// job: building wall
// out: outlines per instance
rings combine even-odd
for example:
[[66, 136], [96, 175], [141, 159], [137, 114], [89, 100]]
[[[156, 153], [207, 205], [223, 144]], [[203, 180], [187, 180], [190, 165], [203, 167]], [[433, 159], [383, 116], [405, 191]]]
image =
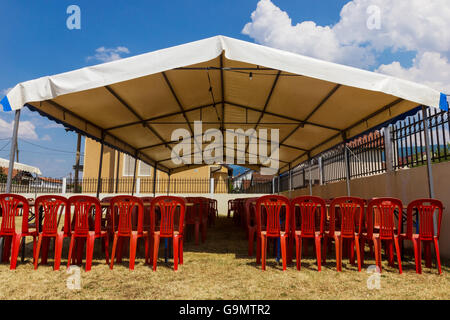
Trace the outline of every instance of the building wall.
[[[101, 144], [91, 139], [85, 138], [84, 165], [83, 178], [86, 179], [92, 178], [97, 180], [100, 158]], [[128, 178], [132, 179], [132, 177], [123, 176], [124, 158], [124, 154], [106, 146], [105, 145], [104, 151], [101, 178], [116, 178], [117, 162], [118, 155], [120, 155], [119, 168], [119, 178]], [[177, 173], [171, 175], [171, 179], [196, 178], [210, 178], [212, 177], [210, 173], [212, 166], [205, 166], [191, 169]], [[222, 179], [224, 174], [227, 174], [227, 168], [223, 167], [217, 172], [213, 174]], [[157, 179], [164, 180], [168, 178], [167, 174], [157, 169]], [[138, 165], [136, 178], [153, 178], [153, 167], [149, 176], [140, 176], [139, 173], [139, 165]]]
[[[416, 199], [429, 197], [427, 179], [427, 166], [422, 166], [416, 168], [401, 170], [385, 174], [356, 179], [350, 181], [351, 195], [363, 198], [382, 197], [386, 196], [400, 198], [405, 205]], [[440, 247], [442, 256], [450, 259], [450, 162], [443, 163], [433, 164], [432, 168], [434, 181], [435, 198], [443, 202], [444, 208], [441, 230]], [[346, 180], [340, 182], [327, 184], [322, 186], [317, 185], [313, 187], [313, 195], [325, 198], [330, 198], [347, 195]], [[303, 195], [309, 195], [309, 188], [301, 189], [283, 193], [287, 196], [292, 197]]]

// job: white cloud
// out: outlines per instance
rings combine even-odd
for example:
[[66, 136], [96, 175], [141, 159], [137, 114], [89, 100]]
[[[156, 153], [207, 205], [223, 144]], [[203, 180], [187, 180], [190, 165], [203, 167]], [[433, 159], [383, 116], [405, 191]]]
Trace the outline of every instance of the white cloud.
[[450, 63], [447, 58], [436, 52], [426, 52], [420, 53], [413, 59], [413, 65], [409, 68], [405, 68], [397, 61], [387, 65], [382, 65], [375, 71], [382, 73], [412, 81], [424, 84], [441, 92], [450, 93]]
[[345, 44], [340, 41], [333, 27], [327, 26], [318, 26], [314, 21], [307, 21], [293, 25], [291, 19], [288, 14], [276, 6], [269, 0], [260, 0], [255, 11], [251, 15], [252, 22], [247, 23], [243, 29], [242, 32], [252, 38], [257, 42], [265, 45], [310, 56], [329, 61], [337, 62], [362, 67], [366, 67], [374, 63], [374, 56], [363, 48], [353, 44]]
[[[38, 134], [36, 133], [35, 126], [32, 122], [28, 121], [21, 121], [19, 126], [19, 130], [18, 132], [19, 138], [33, 140], [38, 140]], [[8, 122], [2, 119], [0, 119], [0, 138], [9, 138], [12, 136], [13, 126], [13, 120], [12, 122]]]
[[[251, 15], [251, 22], [246, 24], [242, 32], [262, 44], [319, 58], [332, 61], [362, 66], [368, 66], [374, 64], [374, 54], [385, 49], [415, 51], [430, 51], [444, 53], [450, 53], [450, 7], [447, 0], [419, 0], [403, 1], [381, 0], [357, 0], [349, 1], [341, 10], [339, 23], [331, 26], [320, 26], [312, 21], [304, 21], [294, 25], [288, 14], [280, 9], [269, 0], [260, 0], [255, 11]], [[375, 6], [380, 9], [380, 29], [369, 29], [366, 22], [373, 15], [367, 11], [370, 6]]]
[[44, 141], [52, 141], [51, 137], [47, 134], [43, 136], [41, 140]]
[[4, 96], [7, 95], [12, 88], [13, 87], [5, 89], [0, 90], [0, 96]]
[[102, 47], [96, 49], [96, 52], [94, 56], [90, 56], [86, 59], [89, 60], [96, 60], [102, 62], [109, 62], [121, 59], [123, 54], [130, 54], [130, 52], [128, 48], [121, 46], [119, 46], [115, 48], [106, 48], [102, 46]]
[[[379, 72], [424, 84], [450, 94], [450, 14], [450, 7], [447, 0], [417, 0], [403, 1], [381, 0], [357, 0], [349, 1], [342, 9], [340, 13], [340, 19], [335, 25], [321, 26], [312, 21], [305, 21], [294, 24], [288, 14], [280, 9], [269, 0], [260, 0], [255, 11], [251, 14], [251, 21], [245, 25], [242, 32], [261, 44], [329, 61], [365, 68], [375, 69]], [[408, 51], [417, 53], [410, 68], [405, 68], [398, 62], [380, 66], [376, 68], [376, 58], [385, 50], [394, 52], [401, 51]], [[379, 28], [368, 28], [368, 21], [375, 16], [371, 8], [379, 12]]]

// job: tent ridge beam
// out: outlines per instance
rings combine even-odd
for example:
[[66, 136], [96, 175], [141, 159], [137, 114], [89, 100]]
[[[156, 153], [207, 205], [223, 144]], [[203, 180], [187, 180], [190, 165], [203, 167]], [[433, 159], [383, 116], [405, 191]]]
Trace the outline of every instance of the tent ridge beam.
[[341, 86], [341, 84], [337, 84], [327, 95], [311, 112], [305, 119], [304, 121], [306, 122], [331, 98]]
[[272, 86], [268, 96], [265, 103], [264, 107], [261, 114], [260, 115], [256, 125], [254, 129], [256, 130], [260, 122], [264, 116], [272, 97], [274, 91], [279, 80], [281, 73], [279, 70], [275, 78]]

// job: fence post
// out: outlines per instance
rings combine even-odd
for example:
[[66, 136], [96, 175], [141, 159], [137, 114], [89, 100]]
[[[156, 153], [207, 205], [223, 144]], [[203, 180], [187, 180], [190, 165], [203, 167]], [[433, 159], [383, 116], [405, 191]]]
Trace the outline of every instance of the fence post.
[[272, 194], [275, 194], [275, 177], [273, 177], [272, 182]]
[[346, 180], [347, 192], [347, 196], [351, 197], [350, 180], [350, 165], [348, 149], [347, 144], [345, 139], [344, 144], [344, 158], [345, 162]]
[[392, 134], [392, 129], [390, 125], [384, 128], [384, 135], [385, 153], [386, 171], [388, 172], [392, 172], [394, 171], [393, 166], [393, 156], [392, 141], [391, 132]]
[[214, 178], [210, 178], [210, 194], [214, 194], [215, 193], [214, 186]]
[[62, 185], [62, 194], [64, 194], [64, 196], [67, 192], [67, 178], [63, 178]]
[[309, 182], [310, 196], [314, 195], [313, 194], [312, 185], [312, 166], [313, 160], [311, 159], [309, 159], [309, 164], [308, 162], [309, 166], [308, 170], [309, 172]]
[[323, 164], [322, 157], [319, 157], [318, 160], [319, 179], [319, 184], [322, 185], [324, 184], [324, 179]]
[[137, 178], [136, 181], [136, 195], [139, 195], [140, 194], [141, 186], [141, 178]]

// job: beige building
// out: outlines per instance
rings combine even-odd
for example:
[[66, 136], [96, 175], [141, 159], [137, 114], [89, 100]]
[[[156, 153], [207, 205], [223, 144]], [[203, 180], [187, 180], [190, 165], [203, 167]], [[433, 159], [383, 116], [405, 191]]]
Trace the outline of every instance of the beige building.
[[[224, 165], [207, 165], [172, 174], [170, 177], [170, 191], [174, 193], [184, 193], [193, 190], [196, 192], [208, 192], [210, 185], [210, 179], [214, 178], [214, 189], [218, 192], [227, 192], [228, 188], [227, 178], [231, 169]], [[118, 193], [131, 191], [132, 186], [132, 182], [134, 174], [135, 159], [131, 156], [124, 154], [106, 146], [104, 146], [101, 176], [102, 180], [102, 192], [115, 192], [117, 187]], [[85, 138], [84, 162], [83, 177], [83, 192], [88, 192], [95, 188], [98, 175], [101, 148], [101, 144], [91, 139]], [[137, 160], [136, 177], [140, 183], [139, 189], [140, 193], [153, 193], [154, 167]], [[169, 178], [168, 174], [160, 170], [156, 170], [156, 183], [155, 187], [157, 192], [166, 192], [169, 185]], [[190, 183], [185, 182], [189, 179]]]

